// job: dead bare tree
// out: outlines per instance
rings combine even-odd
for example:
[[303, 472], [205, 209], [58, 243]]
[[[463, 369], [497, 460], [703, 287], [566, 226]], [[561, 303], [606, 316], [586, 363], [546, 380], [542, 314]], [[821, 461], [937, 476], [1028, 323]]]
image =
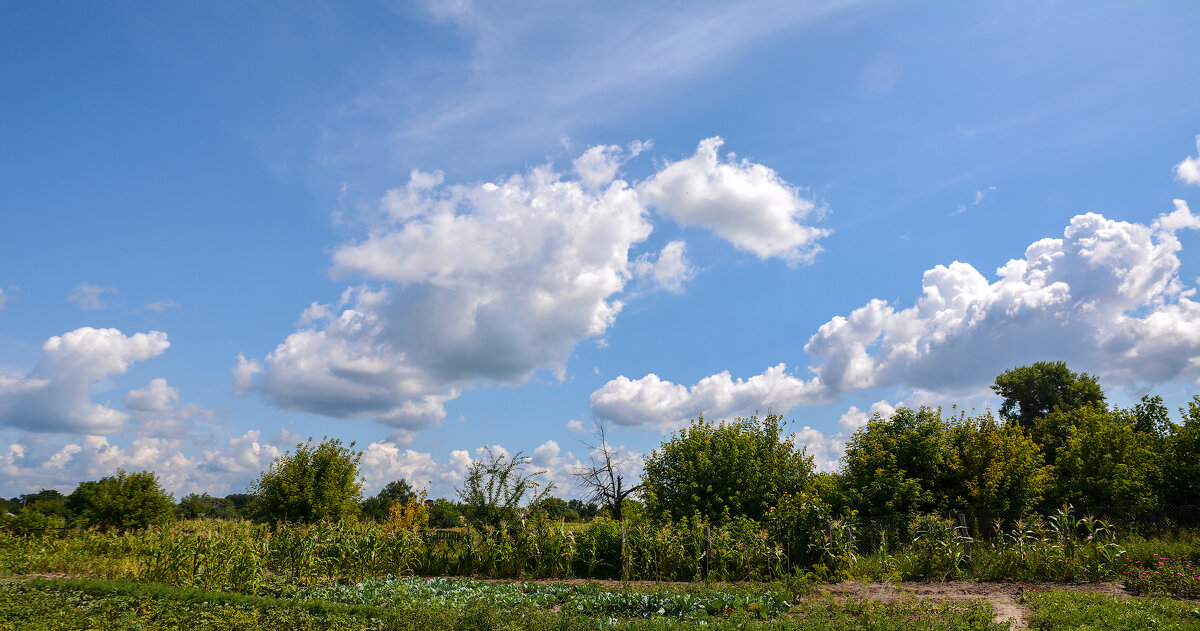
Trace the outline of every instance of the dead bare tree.
[[595, 442], [580, 441], [590, 450], [589, 464], [583, 465], [573, 473], [575, 484], [586, 492], [589, 500], [609, 509], [613, 517], [618, 521], [623, 521], [622, 504], [625, 499], [641, 490], [643, 484], [638, 484], [628, 487], [624, 486], [622, 465], [615, 460], [613, 447], [607, 442], [607, 423], [593, 418], [593, 435]]

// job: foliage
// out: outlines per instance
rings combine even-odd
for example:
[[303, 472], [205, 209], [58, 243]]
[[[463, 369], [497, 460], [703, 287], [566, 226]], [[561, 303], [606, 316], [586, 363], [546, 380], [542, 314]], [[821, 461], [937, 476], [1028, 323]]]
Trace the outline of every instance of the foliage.
[[676, 521], [697, 513], [711, 520], [727, 515], [762, 520], [776, 501], [786, 493], [798, 494], [805, 489], [813, 469], [812, 458], [782, 435], [783, 424], [780, 415], [770, 414], [760, 421], [757, 417], [713, 424], [702, 417], [664, 443], [646, 459], [643, 476], [644, 492], [647, 509], [652, 515], [667, 515]]
[[754, 594], [743, 594], [718, 591], [701, 596], [677, 593], [661, 589], [648, 593], [641, 593], [630, 590], [616, 591], [599, 589], [592, 585], [545, 584], [502, 582], [488, 582], [467, 578], [436, 578], [430, 579], [385, 577], [371, 579], [351, 585], [316, 586], [295, 591], [290, 596], [304, 600], [320, 600], [350, 604], [381, 605], [400, 603], [425, 603], [432, 606], [465, 606], [479, 601], [506, 608], [528, 605], [548, 609], [553, 607], [589, 614], [646, 617], [655, 615], [681, 617], [697, 614], [704, 616], [729, 614], [735, 611], [752, 612], [761, 618], [774, 618], [791, 607], [781, 594], [771, 591]]
[[1052, 469], [1053, 478], [1049, 501], [1056, 504], [1069, 503], [1080, 506], [1114, 506], [1146, 508], [1156, 505], [1156, 476], [1154, 444], [1134, 430], [1133, 426], [1119, 419], [1114, 412], [1095, 406], [1085, 406], [1066, 412], [1060, 411], [1053, 415], [1068, 418], [1068, 429], [1064, 444], [1059, 450]]
[[386, 526], [391, 532], [414, 532], [427, 528], [429, 520], [429, 511], [426, 505], [426, 493], [423, 491], [418, 494], [407, 495], [403, 500], [398, 499], [391, 505]]
[[68, 507], [83, 520], [86, 525], [107, 529], [127, 530], [144, 528], [151, 525], [165, 525], [174, 519], [174, 503], [171, 496], [162, 489], [155, 473], [148, 471], [129, 473], [119, 469], [115, 476], [104, 477], [97, 481], [82, 482], [67, 499]]
[[1181, 602], [1158, 598], [1129, 598], [1061, 591], [1025, 591], [1021, 597], [1021, 602], [1032, 610], [1030, 628], [1052, 631], [1075, 631], [1081, 629], [1103, 629], [1113, 631], [1140, 631], [1147, 628], [1176, 629], [1200, 629], [1200, 607], [1193, 603]]
[[898, 408], [888, 420], [878, 414], [850, 438], [842, 462], [841, 481], [844, 485], [848, 505], [864, 516], [898, 513], [922, 513], [946, 508], [946, 491], [953, 484], [947, 461], [951, 437], [949, 424], [942, 418], [940, 410], [923, 407], [918, 410]]
[[1200, 486], [1197, 482], [1200, 478], [1200, 395], [1196, 395], [1188, 404], [1186, 409], [1180, 409], [1183, 423], [1169, 427], [1162, 452], [1163, 500], [1168, 505], [1200, 505]]
[[429, 511], [429, 527], [434, 528], [444, 529], [460, 527], [462, 524], [461, 512], [456, 504], [443, 498], [438, 498], [428, 507]]
[[310, 442], [298, 444], [294, 454], [290, 452], [276, 459], [267, 471], [263, 471], [252, 487], [255, 494], [256, 511], [261, 520], [310, 523], [324, 520], [334, 520], [358, 515], [361, 492], [358, 468], [361, 452], [353, 451], [354, 443], [344, 447], [340, 439], [324, 439], [315, 448]]
[[1136, 595], [1157, 595], [1196, 599], [1200, 598], [1200, 561], [1194, 558], [1181, 558], [1157, 557], [1151, 561], [1142, 564], [1132, 563], [1124, 571], [1124, 583], [1127, 590]]
[[[1092, 375], [1070, 371], [1064, 362], [1041, 362], [1013, 368], [996, 377], [991, 389], [1004, 399], [998, 412], [1003, 420], [1019, 424], [1027, 430], [1033, 430], [1035, 420], [1045, 416], [1057, 408], [1066, 411], [1089, 406], [1104, 406], [1105, 396], [1099, 384]], [[1035, 433], [1034, 440], [1042, 444]]]
[[526, 472], [530, 460], [520, 452], [510, 457], [503, 453], [493, 451], [490, 446], [484, 448], [485, 458], [473, 461], [468, 469], [463, 488], [456, 490], [463, 501], [467, 517], [479, 525], [498, 527], [515, 519], [519, 509], [528, 504], [535, 504], [548, 496], [555, 487], [554, 483], [542, 484], [536, 479], [547, 471]]
[[1047, 478], [1040, 449], [1029, 437], [1022, 427], [1015, 424], [999, 425], [989, 412], [977, 418], [962, 417], [950, 428], [948, 439], [947, 475], [951, 479], [946, 489], [950, 495], [945, 502], [948, 507], [977, 510], [1014, 510], [1022, 514], [1036, 506], [1040, 502]]
[[238, 519], [240, 516], [232, 500], [225, 498], [215, 498], [206, 493], [198, 495], [193, 493], [182, 498], [177, 507], [177, 515], [183, 519], [209, 518], [220, 519]]

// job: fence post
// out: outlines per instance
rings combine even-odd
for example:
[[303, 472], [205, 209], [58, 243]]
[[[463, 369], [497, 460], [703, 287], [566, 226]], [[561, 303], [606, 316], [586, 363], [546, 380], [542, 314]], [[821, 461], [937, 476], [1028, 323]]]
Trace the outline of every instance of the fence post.
[[704, 529], [705, 547], [705, 551], [703, 573], [703, 579], [708, 580], [709, 575], [711, 568], [711, 558], [712, 554], [711, 541], [711, 526], [706, 524]]
[[627, 556], [626, 545], [627, 547], [626, 528], [623, 519], [620, 523], [621, 540], [620, 563], [622, 580], [629, 580], [626, 561]]
[[964, 551], [967, 562], [973, 564], [971, 556], [971, 547], [972, 543], [965, 513], [959, 512], [957, 516], [957, 520], [959, 535], [964, 538]]

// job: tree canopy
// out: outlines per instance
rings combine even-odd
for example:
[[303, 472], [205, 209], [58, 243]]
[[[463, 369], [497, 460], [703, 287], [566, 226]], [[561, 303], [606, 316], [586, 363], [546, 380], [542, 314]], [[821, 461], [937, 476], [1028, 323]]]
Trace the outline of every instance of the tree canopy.
[[343, 445], [340, 439], [325, 439], [314, 447], [311, 442], [298, 444], [295, 453], [287, 453], [279, 457], [252, 485], [258, 517], [267, 521], [314, 522], [356, 516], [360, 510], [361, 488], [358, 465], [362, 453], [353, 450], [355, 443]]
[[1086, 373], [1074, 373], [1061, 361], [1054, 362], [1040, 361], [1030, 365], [1013, 368], [997, 376], [991, 388], [995, 393], [1003, 398], [999, 413], [1005, 421], [1018, 423], [1028, 431], [1033, 430], [1037, 419], [1044, 417], [1057, 408], [1066, 411], [1088, 406], [1105, 406], [1105, 394], [1096, 379]]
[[646, 459], [643, 476], [643, 494], [647, 510], [653, 515], [665, 514], [677, 519], [698, 513], [710, 519], [719, 519], [726, 514], [761, 520], [780, 497], [787, 493], [797, 494], [804, 489], [813, 470], [812, 458], [781, 433], [784, 423], [779, 415], [769, 414], [761, 420], [755, 416], [714, 424], [701, 417], [660, 446]]
[[169, 523], [174, 517], [174, 503], [171, 496], [162, 488], [155, 473], [148, 471], [129, 473], [119, 469], [114, 476], [104, 477], [97, 481], [83, 481], [67, 499], [67, 506], [88, 525], [108, 529], [130, 530]]

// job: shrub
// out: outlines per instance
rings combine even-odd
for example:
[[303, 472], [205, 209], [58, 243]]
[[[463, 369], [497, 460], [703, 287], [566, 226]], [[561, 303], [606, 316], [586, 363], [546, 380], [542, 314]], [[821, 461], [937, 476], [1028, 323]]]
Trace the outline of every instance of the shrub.
[[128, 530], [144, 528], [151, 525], [164, 525], [172, 521], [174, 514], [174, 503], [171, 496], [162, 489], [155, 473], [148, 471], [130, 473], [118, 469], [117, 475], [81, 483], [68, 498], [68, 505], [88, 526], [95, 526], [105, 530], [112, 529]]

